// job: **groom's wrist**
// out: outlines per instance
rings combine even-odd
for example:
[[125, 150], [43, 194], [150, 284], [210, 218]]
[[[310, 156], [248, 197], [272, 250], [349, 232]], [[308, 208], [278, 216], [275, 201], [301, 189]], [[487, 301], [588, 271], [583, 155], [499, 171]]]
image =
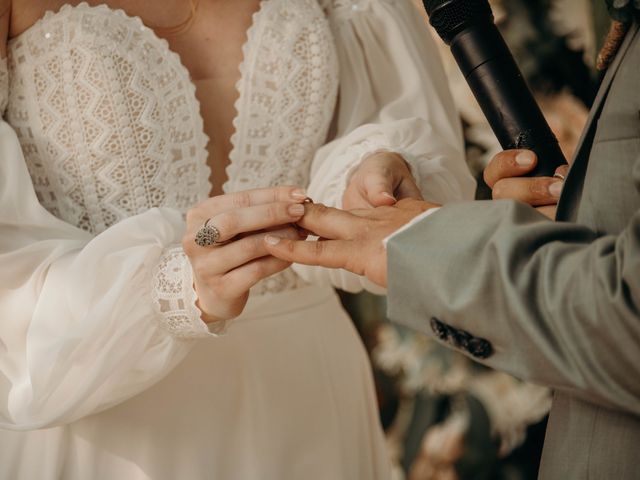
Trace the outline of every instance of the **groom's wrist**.
[[426, 218], [427, 217], [432, 214], [439, 210], [442, 207], [433, 207], [418, 215], [412, 219], [412, 220], [401, 227], [383, 240], [383, 244], [386, 248], [389, 241], [390, 241], [397, 235], [409, 229]]

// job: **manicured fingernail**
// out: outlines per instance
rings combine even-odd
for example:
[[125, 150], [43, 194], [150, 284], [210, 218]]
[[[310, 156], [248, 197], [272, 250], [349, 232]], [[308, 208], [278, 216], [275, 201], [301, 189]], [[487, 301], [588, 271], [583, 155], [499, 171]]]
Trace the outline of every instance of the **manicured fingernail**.
[[551, 184], [548, 188], [550, 195], [555, 198], [559, 198], [563, 189], [563, 182], [559, 181], [560, 182], [555, 182]]
[[306, 190], [302, 189], [296, 189], [291, 192], [291, 197], [296, 200], [303, 200], [307, 198]]
[[516, 155], [515, 159], [517, 164], [524, 167], [525, 166], [530, 166], [534, 163], [535, 159], [535, 155], [531, 151], [527, 151], [525, 150]]
[[300, 204], [295, 204], [288, 207], [288, 211], [291, 216], [298, 217], [304, 215], [305, 211], [305, 209], [304, 205]]
[[265, 238], [265, 242], [270, 245], [277, 245], [281, 240], [281, 238], [273, 235], [266, 235]]
[[383, 192], [382, 195], [395, 201], [397, 201], [396, 200], [395, 196], [388, 192]]

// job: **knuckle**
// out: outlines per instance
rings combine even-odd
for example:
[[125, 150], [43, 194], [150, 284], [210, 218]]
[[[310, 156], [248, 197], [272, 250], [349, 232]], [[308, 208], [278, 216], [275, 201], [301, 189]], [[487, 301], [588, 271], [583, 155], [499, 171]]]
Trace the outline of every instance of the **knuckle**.
[[329, 215], [330, 211], [329, 207], [323, 204], [316, 204], [315, 211], [315, 212], [319, 217], [323, 217]]
[[218, 296], [222, 298], [228, 296], [230, 286], [227, 282], [223, 281], [221, 276], [210, 276], [206, 281], [211, 291], [215, 293]]
[[192, 267], [194, 275], [201, 281], [205, 283], [207, 286], [211, 287], [215, 279], [210, 269], [206, 263], [201, 261], [192, 262]]
[[235, 208], [245, 208], [251, 206], [251, 194], [247, 191], [243, 191], [245, 192], [240, 192], [236, 193], [233, 197], [232, 203]]
[[200, 208], [196, 207], [189, 209], [186, 214], [186, 221], [187, 225], [192, 225], [196, 222], [199, 217], [200, 219]]
[[546, 198], [548, 195], [547, 179], [537, 178], [536, 179], [532, 179], [532, 181], [528, 182], [529, 189], [529, 193], [532, 199]]
[[266, 217], [267, 221], [271, 224], [278, 222], [281, 217], [288, 217], [284, 205], [272, 204], [266, 207]]
[[263, 262], [256, 262], [251, 265], [250, 272], [250, 277], [254, 280], [258, 280], [262, 278], [266, 275], [266, 267]]
[[483, 179], [486, 184], [490, 187], [492, 186], [492, 178], [490, 174], [490, 165], [486, 167], [483, 172]]
[[286, 256], [293, 256], [296, 250], [295, 243], [291, 241], [287, 240], [281, 240], [280, 245]]
[[377, 170], [372, 174], [380, 178], [380, 182], [385, 182], [388, 178], [392, 176], [393, 172], [394, 169], [388, 164], [390, 163], [384, 163], [379, 166]]
[[[282, 235], [287, 239], [294, 240], [298, 240], [300, 235], [299, 236], [299, 232], [296, 228], [290, 227], [288, 227], [282, 231]], [[260, 245], [262, 248], [262, 243]]]
[[246, 239], [249, 240], [244, 248], [244, 250], [249, 257], [256, 257], [260, 255], [264, 250], [264, 245], [263, 236], [257, 236], [250, 239]]
[[[279, 235], [281, 239], [276, 247], [275, 255], [279, 258], [289, 258], [294, 255], [296, 248], [293, 241], [288, 239], [286, 236]], [[270, 249], [269, 249], [265, 248], [268, 254]]]
[[483, 178], [485, 182], [489, 187], [493, 188], [497, 182], [501, 179], [501, 160], [498, 153], [492, 160], [485, 169], [483, 173]]
[[502, 181], [497, 181], [494, 185], [492, 191], [492, 198], [495, 199], [501, 199], [506, 198], [506, 191], [507, 193], [506, 183]]
[[220, 230], [223, 235], [229, 232], [235, 232], [238, 226], [238, 221], [237, 217], [234, 213], [230, 212], [226, 212], [217, 216], [212, 223]]
[[322, 241], [318, 241], [314, 242], [314, 247], [313, 252], [315, 257], [321, 257], [325, 254], [326, 250], [326, 244]]

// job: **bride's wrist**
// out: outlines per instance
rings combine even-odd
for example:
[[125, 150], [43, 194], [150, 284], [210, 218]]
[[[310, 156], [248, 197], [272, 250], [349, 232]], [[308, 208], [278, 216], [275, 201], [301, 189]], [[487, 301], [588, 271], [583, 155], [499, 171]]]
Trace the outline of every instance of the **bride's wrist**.
[[205, 324], [210, 325], [214, 324], [228, 320], [228, 319], [218, 317], [213, 314], [209, 312], [202, 306], [198, 293], [199, 292], [194, 281], [193, 288], [195, 293], [197, 297], [195, 303], [196, 307], [200, 313], [200, 318]]

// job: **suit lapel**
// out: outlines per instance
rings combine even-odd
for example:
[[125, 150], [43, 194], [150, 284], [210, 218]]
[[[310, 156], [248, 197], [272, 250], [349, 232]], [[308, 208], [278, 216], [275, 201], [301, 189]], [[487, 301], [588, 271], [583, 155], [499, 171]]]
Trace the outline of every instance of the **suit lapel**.
[[558, 206], [556, 220], [561, 221], [570, 221], [575, 220], [582, 192], [588, 161], [596, 131], [598, 120], [614, 78], [630, 45], [638, 30], [638, 24], [634, 22], [626, 36], [614, 60], [607, 71], [595, 99], [588, 119], [579, 142]]

